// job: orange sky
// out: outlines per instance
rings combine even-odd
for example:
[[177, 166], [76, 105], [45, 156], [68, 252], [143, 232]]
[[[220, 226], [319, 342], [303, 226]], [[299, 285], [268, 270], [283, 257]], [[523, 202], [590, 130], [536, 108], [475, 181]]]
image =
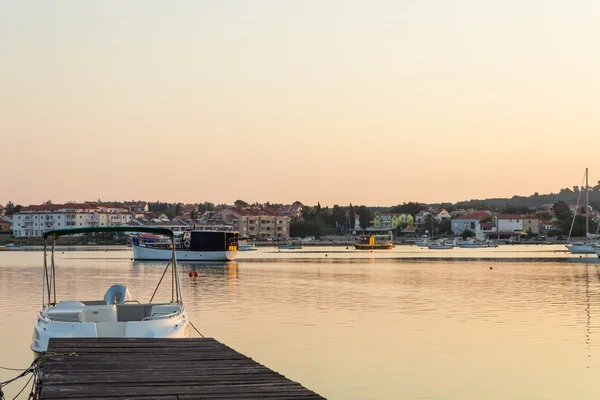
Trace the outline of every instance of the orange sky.
[[544, 193], [579, 184], [586, 166], [594, 183], [600, 114], [596, 109], [600, 95], [600, 53], [595, 42], [600, 35], [600, 3], [593, 1], [457, 1], [250, 1], [128, 2], [13, 2], [4, 5], [0, 18], [0, 88], [0, 156], [4, 165], [0, 190], [0, 202], [37, 203], [45, 201], [146, 199], [167, 201], [231, 203], [235, 200], [335, 204], [389, 205], [414, 200], [433, 202]]

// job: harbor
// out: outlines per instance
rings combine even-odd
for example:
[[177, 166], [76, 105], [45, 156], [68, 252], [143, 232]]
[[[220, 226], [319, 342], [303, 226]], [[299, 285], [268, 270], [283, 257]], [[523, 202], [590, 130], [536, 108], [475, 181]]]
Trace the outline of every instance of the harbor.
[[[361, 251], [338, 246], [283, 250], [265, 247], [241, 254], [235, 262], [181, 263], [179, 275], [189, 321], [206, 337], [210, 337], [325, 398], [362, 399], [416, 398], [425, 396], [452, 399], [478, 398], [497, 399], [540, 396], [550, 399], [598, 397], [596, 387], [576, 385], [580, 379], [592, 379], [599, 367], [600, 344], [596, 332], [600, 309], [595, 300], [600, 296], [599, 259], [595, 255], [581, 256], [566, 254], [564, 245], [502, 245], [498, 248], [437, 250], [400, 245], [390, 250]], [[129, 290], [139, 298], [150, 298], [164, 270], [164, 262], [132, 261], [130, 248], [119, 246], [82, 248], [57, 247], [57, 290], [77, 298], [101, 298], [108, 287], [116, 282], [127, 282]], [[3, 250], [0, 259], [0, 311], [5, 317], [0, 320], [2, 367], [24, 368], [32, 362], [30, 346], [33, 323], [39, 310], [40, 250]], [[2, 389], [10, 400], [26, 382], [19, 380]], [[1, 381], [15, 376], [16, 372], [0, 370]], [[181, 371], [182, 379], [195, 379], [193, 371]], [[440, 378], [435, 386], [428, 383], [432, 374]], [[13, 290], [30, 281], [32, 289]], [[26, 399], [29, 388], [19, 398]]]

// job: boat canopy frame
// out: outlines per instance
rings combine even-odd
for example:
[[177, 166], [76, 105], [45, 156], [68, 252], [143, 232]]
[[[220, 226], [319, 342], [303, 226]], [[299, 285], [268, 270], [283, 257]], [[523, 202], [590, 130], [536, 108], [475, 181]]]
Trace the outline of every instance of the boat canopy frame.
[[[56, 306], [55, 261], [55, 249], [56, 241], [59, 237], [78, 234], [91, 233], [131, 233], [135, 232], [144, 233], [150, 233], [167, 236], [171, 239], [172, 251], [172, 258], [170, 259], [150, 300], [151, 303], [158, 289], [167, 270], [171, 266], [171, 289], [172, 294], [171, 303], [179, 304], [183, 304], [176, 254], [175, 237], [175, 233], [170, 229], [162, 227], [128, 226], [119, 226], [117, 227], [98, 227], [70, 228], [51, 230], [44, 233], [44, 261], [42, 275], [42, 308], [49, 306]], [[49, 240], [51, 245], [50, 265], [48, 265], [48, 244]]]

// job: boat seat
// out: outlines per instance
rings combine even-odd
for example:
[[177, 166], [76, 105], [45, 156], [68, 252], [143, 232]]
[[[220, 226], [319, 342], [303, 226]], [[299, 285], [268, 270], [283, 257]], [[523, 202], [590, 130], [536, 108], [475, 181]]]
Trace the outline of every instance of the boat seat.
[[108, 304], [123, 304], [128, 301], [132, 299], [128, 289], [125, 285], [117, 284], [113, 284], [107, 291], [104, 297], [104, 301]]
[[117, 304], [117, 318], [118, 322], [141, 321], [145, 318], [150, 315], [150, 312], [153, 306], [150, 304]]
[[116, 305], [100, 305], [96, 306], [86, 306], [83, 310], [83, 322], [93, 322], [97, 323], [110, 322], [117, 322], [117, 314]]
[[93, 300], [89, 301], [82, 301], [82, 303], [86, 306], [103, 305], [108, 305], [108, 303], [104, 300]]

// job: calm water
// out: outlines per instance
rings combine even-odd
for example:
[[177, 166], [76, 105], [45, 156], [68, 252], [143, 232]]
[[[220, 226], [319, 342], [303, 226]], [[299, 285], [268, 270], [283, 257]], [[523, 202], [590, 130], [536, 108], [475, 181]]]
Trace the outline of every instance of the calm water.
[[[278, 251], [268, 248], [241, 254], [239, 262], [207, 265], [181, 264], [181, 282], [189, 317], [205, 336], [211, 336], [330, 399], [600, 399], [600, 264], [597, 257], [568, 257], [561, 246], [507, 246], [496, 249], [461, 249], [432, 251], [411, 247], [398, 247], [391, 251], [368, 253], [338, 248], [306, 248], [300, 251]], [[33, 324], [41, 302], [41, 251], [0, 250], [0, 366], [27, 367], [32, 359], [29, 347]], [[57, 299], [101, 299], [111, 283], [127, 283], [134, 299], [148, 301], [167, 263], [132, 262], [127, 248], [57, 252]], [[26, 381], [18, 381], [5, 388], [10, 399]], [[0, 381], [12, 377], [16, 373], [0, 370]], [[170, 297], [170, 285], [163, 285], [162, 299]], [[197, 280], [187, 277], [190, 269], [200, 272]], [[473, 259], [490, 256], [493, 260], [460, 260], [461, 256]], [[415, 257], [431, 257], [437, 259], [416, 262]]]

